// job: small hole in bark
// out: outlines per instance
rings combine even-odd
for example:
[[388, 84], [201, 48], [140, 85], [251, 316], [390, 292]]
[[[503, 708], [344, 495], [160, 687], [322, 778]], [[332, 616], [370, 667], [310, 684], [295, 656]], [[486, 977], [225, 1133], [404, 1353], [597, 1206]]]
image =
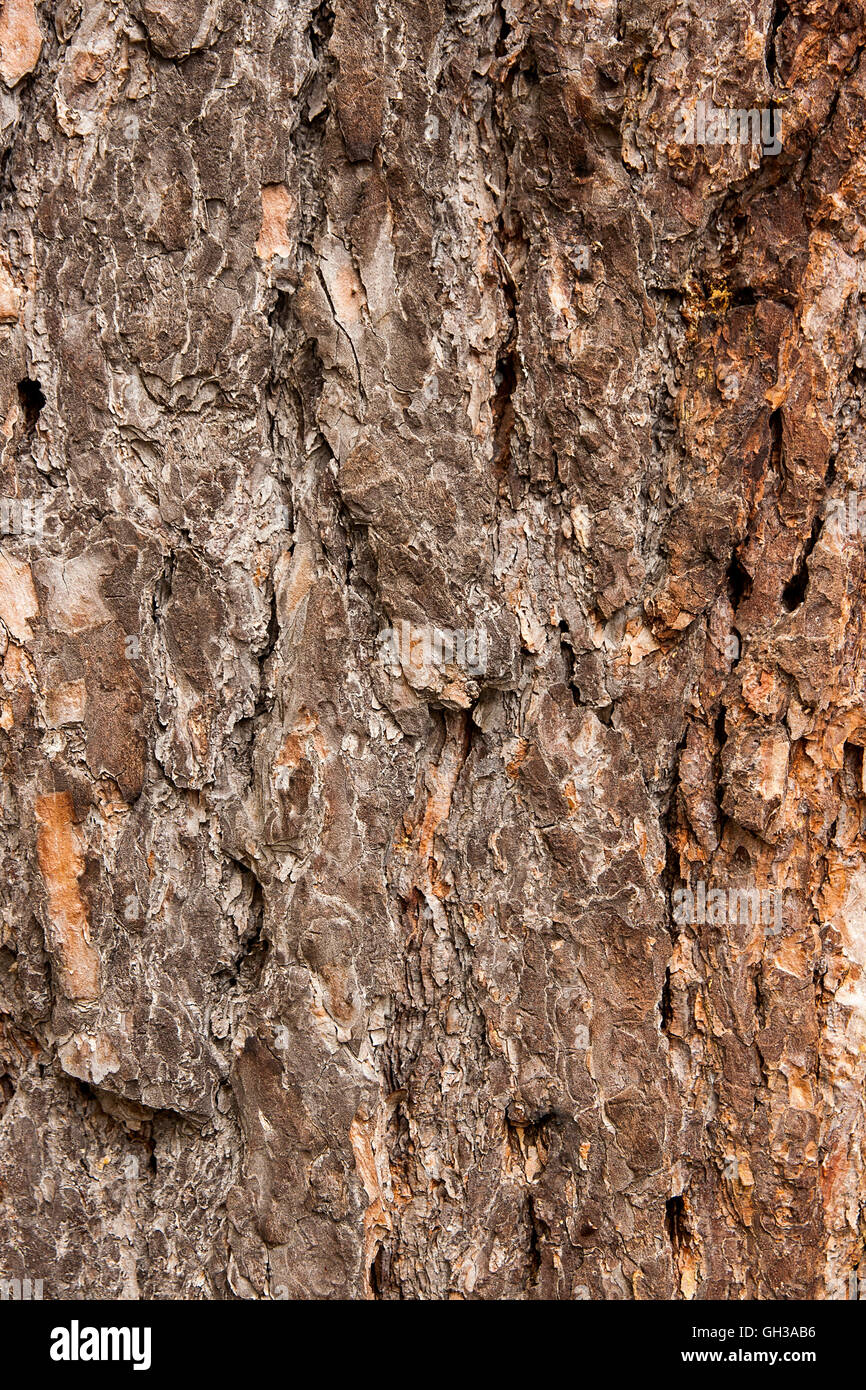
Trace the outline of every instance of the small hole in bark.
[[727, 574], [727, 583], [728, 597], [735, 612], [743, 598], [748, 599], [752, 590], [752, 578], [736, 554], [732, 557]]
[[496, 43], [495, 52], [497, 57], [502, 57], [506, 55], [508, 39], [512, 31], [512, 27], [508, 22], [503, 13], [501, 23], [500, 31]]
[[767, 35], [766, 56], [765, 61], [768, 75], [772, 83], [776, 81], [778, 69], [778, 57], [776, 48], [778, 32], [789, 12], [790, 6], [782, 0], [778, 0], [773, 9]]
[[782, 593], [782, 604], [789, 613], [795, 611], [804, 601], [808, 580], [808, 570], [804, 564], [785, 587]]
[[770, 414], [768, 423], [771, 439], [771, 465], [775, 473], [779, 471], [783, 459], [784, 437], [782, 411], [778, 408]]
[[573, 174], [580, 179], [592, 176], [595, 172], [595, 163], [591, 156], [589, 148], [585, 140], [579, 137], [574, 142], [574, 158], [572, 168]]
[[854, 786], [858, 791], [862, 785], [864, 754], [864, 750], [861, 746], [845, 742], [843, 750], [843, 767], [853, 782]]
[[808, 570], [808, 561], [822, 527], [821, 517], [816, 517], [809, 540], [806, 545], [799, 565], [795, 573], [782, 592], [782, 604], [788, 612], [792, 612], [802, 604], [806, 595], [809, 577]]
[[574, 681], [574, 654], [573, 649], [567, 639], [569, 632], [568, 624], [563, 619], [559, 624], [561, 653], [564, 659], [567, 678], [573, 702], [578, 707], [581, 702], [580, 692]]
[[674, 1196], [667, 1200], [666, 1204], [665, 1223], [668, 1236], [675, 1250], [680, 1248], [686, 1241], [687, 1236], [685, 1204], [682, 1194]]
[[26, 378], [18, 382], [18, 388], [19, 403], [23, 414], [25, 431], [28, 435], [32, 435], [35, 430], [42, 409], [47, 403], [39, 381]]
[[5, 1074], [0, 1077], [0, 1115], [2, 1115], [7, 1106], [14, 1096], [16, 1088], [10, 1075]]
[[369, 1268], [369, 1281], [371, 1290], [375, 1299], [379, 1299], [383, 1297], [386, 1281], [388, 1260], [384, 1248], [380, 1246]]
[[660, 1001], [661, 1031], [666, 1032], [673, 1018], [673, 1011], [671, 989], [671, 973], [669, 968], [666, 969], [665, 978]]
[[547, 1223], [540, 1217], [535, 1200], [531, 1194], [527, 1199], [527, 1214], [529, 1225], [530, 1242], [529, 1247], [529, 1266], [530, 1282], [534, 1284], [537, 1280], [541, 1267], [544, 1242], [550, 1236], [550, 1229]]
[[502, 357], [497, 361], [494, 382], [496, 389], [492, 405], [494, 428], [494, 443], [493, 466], [497, 474], [505, 474], [511, 459], [510, 439], [514, 423], [513, 397], [517, 384], [517, 379], [515, 362], [513, 353]]

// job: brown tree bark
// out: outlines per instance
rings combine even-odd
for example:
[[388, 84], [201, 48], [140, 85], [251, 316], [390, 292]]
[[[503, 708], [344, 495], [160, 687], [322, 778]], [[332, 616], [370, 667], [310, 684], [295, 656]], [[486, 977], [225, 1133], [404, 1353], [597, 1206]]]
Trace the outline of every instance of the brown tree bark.
[[0, 1276], [43, 1278], [46, 1298], [770, 1299], [851, 1297], [863, 1253], [866, 964], [863, 396], [866, 17], [860, 0], [500, 0], [59, 0], [4, 0], [0, 9], [0, 541], [0, 834]]

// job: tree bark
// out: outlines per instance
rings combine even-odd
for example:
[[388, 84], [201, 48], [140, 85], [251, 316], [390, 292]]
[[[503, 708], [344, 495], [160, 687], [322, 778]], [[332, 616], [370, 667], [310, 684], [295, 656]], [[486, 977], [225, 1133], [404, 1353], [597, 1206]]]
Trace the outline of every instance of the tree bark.
[[0, 14], [0, 519], [2, 919], [0, 923], [0, 1276], [43, 1278], [46, 1298], [848, 1299], [863, 1255], [866, 960], [863, 383], [866, 16], [859, 0], [586, 0], [271, 0], [4, 0]]

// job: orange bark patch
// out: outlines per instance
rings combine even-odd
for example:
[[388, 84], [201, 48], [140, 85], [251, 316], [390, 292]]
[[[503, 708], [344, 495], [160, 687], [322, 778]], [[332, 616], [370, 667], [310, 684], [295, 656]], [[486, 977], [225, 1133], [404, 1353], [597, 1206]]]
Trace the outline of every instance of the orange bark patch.
[[40, 827], [37, 837], [37, 852], [40, 870], [48, 900], [49, 943], [58, 961], [63, 991], [70, 1000], [88, 1002], [95, 1000], [99, 993], [99, 958], [89, 940], [88, 922], [77, 882], [84, 870], [84, 862], [73, 820], [73, 803], [69, 792], [62, 792], [36, 797], [36, 817]]
[[506, 765], [506, 771], [511, 778], [515, 778], [527, 756], [529, 751], [529, 743], [525, 740], [521, 739], [516, 753], [509, 761]]
[[43, 39], [36, 18], [34, 0], [5, 0], [0, 17], [0, 75], [7, 86], [11, 88], [35, 68], [40, 55]]
[[379, 1248], [392, 1228], [391, 1218], [387, 1209], [387, 1196], [382, 1187], [373, 1145], [373, 1124], [371, 1120], [363, 1118], [359, 1112], [352, 1121], [349, 1133], [358, 1173], [364, 1187], [369, 1203], [364, 1214], [365, 1255], [364, 1264], [365, 1293], [367, 1298], [374, 1298], [370, 1272]]
[[256, 253], [260, 259], [267, 261], [277, 255], [286, 257], [290, 255], [292, 248], [289, 241], [287, 225], [289, 217], [294, 207], [294, 200], [284, 184], [271, 184], [262, 186], [262, 224], [256, 247]]
[[440, 826], [448, 819], [453, 792], [461, 769], [466, 759], [469, 740], [468, 725], [462, 716], [456, 726], [452, 726], [438, 765], [428, 771], [429, 794], [419, 837], [419, 857], [423, 865], [427, 865], [432, 857], [434, 837]]
[[0, 323], [14, 323], [20, 318], [20, 294], [10, 270], [0, 261]]
[[0, 551], [0, 616], [13, 639], [22, 644], [33, 640], [28, 620], [38, 616], [39, 608], [29, 565]]

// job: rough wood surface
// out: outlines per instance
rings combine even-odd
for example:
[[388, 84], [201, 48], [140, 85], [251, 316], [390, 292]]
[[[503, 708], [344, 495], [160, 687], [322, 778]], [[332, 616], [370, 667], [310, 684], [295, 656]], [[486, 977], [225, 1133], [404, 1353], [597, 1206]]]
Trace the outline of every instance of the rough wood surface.
[[0, 1277], [43, 1279], [47, 1298], [847, 1299], [864, 1255], [864, 1074], [866, 1070], [866, 676], [864, 672], [866, 13], [858, 0], [270, 0], [0, 0], [0, 838]]

